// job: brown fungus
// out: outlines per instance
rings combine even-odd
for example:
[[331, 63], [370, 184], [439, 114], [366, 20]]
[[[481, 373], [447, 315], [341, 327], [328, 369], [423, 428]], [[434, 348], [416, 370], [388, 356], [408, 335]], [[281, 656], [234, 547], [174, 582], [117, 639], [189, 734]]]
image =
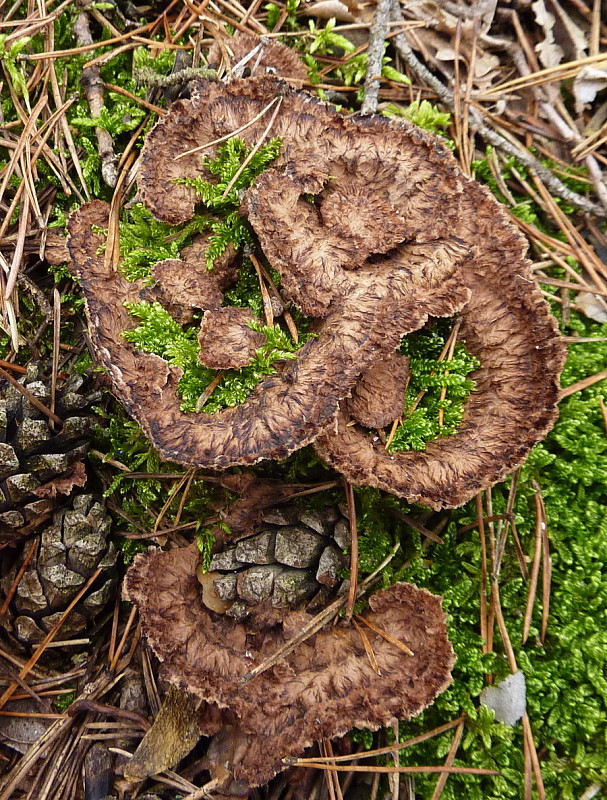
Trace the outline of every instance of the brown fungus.
[[388, 356], [383, 360], [366, 371], [353, 389], [352, 396], [347, 403], [348, 410], [353, 420], [369, 428], [382, 428], [394, 421], [403, 413], [405, 390], [409, 375], [409, 359], [404, 356], [395, 353]]
[[[430, 198], [444, 193], [458, 203], [459, 181], [453, 164], [442, 167], [446, 155], [420, 133], [382, 123], [350, 122], [324, 105], [271, 79], [236, 81], [225, 88], [212, 84], [189, 103], [189, 109], [211, 140], [225, 130], [227, 114], [231, 130], [257, 115], [273, 97], [282, 97], [283, 110], [276, 120], [284, 139], [282, 166], [270, 167], [248, 193], [249, 216], [273, 265], [281, 271], [286, 294], [305, 312], [324, 318], [317, 323], [316, 335], [280, 373], [263, 381], [245, 404], [210, 416], [181, 414], [175, 388], [179, 374], [158, 357], [137, 353], [122, 340], [122, 329], [133, 325], [122, 306], [123, 292], [133, 290], [108, 267], [99, 251], [104, 241], [91, 231], [91, 225], [107, 226], [107, 208], [98, 203], [86, 205], [70, 219], [70, 248], [86, 294], [93, 345], [112, 378], [117, 394], [141, 424], [165, 458], [182, 463], [215, 467], [254, 463], [263, 458], [281, 458], [313, 440], [333, 421], [338, 405], [365, 370], [398, 346], [401, 336], [422, 326], [430, 315], [443, 317], [461, 309], [468, 298], [468, 289], [458, 284], [457, 267], [467, 257], [468, 247], [448, 233], [456, 211], [444, 202], [430, 231], [426, 217]], [[176, 211], [181, 198], [182, 185], [151, 186], [159, 175], [145, 166], [169, 160], [183, 134], [164, 123], [181, 119], [187, 108], [181, 100], [157, 127], [144, 151], [140, 188], [153, 211], [167, 219], [165, 190], [177, 188]], [[305, 199], [306, 190], [321, 192], [328, 181], [327, 196], [343, 192], [361, 207], [358, 238], [350, 244], [324, 226], [313, 205]], [[370, 207], [359, 191], [348, 191], [372, 180], [392, 211], [386, 214], [386, 231], [364, 221]], [[312, 128], [323, 147], [316, 160], [306, 156]], [[182, 219], [193, 212], [193, 204], [184, 207]], [[408, 241], [389, 249], [401, 237]], [[397, 210], [402, 202], [405, 216]], [[168, 159], [159, 150], [168, 149]]]
[[471, 289], [470, 300], [461, 313], [460, 339], [464, 341], [469, 352], [480, 360], [480, 367], [471, 375], [477, 385], [465, 403], [463, 420], [455, 434], [429, 442], [424, 451], [388, 452], [384, 443], [361, 428], [348, 424], [355, 415], [343, 402], [335, 428], [319, 437], [314, 446], [322, 458], [356, 484], [375, 486], [415, 502], [419, 502], [437, 509], [461, 506], [483, 489], [494, 484], [523, 462], [534, 445], [544, 437], [556, 420], [560, 373], [565, 359], [565, 348], [559, 336], [556, 322], [533, 279], [529, 263], [524, 257], [526, 243], [509, 222], [504, 211], [484, 188], [472, 180], [465, 187], [461, 220], [456, 233], [471, 244], [470, 258], [461, 266], [461, 281]]
[[316, 740], [341, 736], [353, 727], [377, 729], [396, 719], [411, 719], [429, 705], [449, 684], [454, 655], [447, 634], [440, 598], [409, 584], [400, 583], [369, 598], [368, 622], [411, 649], [412, 656], [370, 628], [364, 628], [382, 674], [378, 676], [368, 657], [363, 641], [354, 627], [337, 626], [323, 629], [296, 647], [274, 666], [248, 681], [243, 680], [253, 668], [289, 640], [312, 618], [304, 612], [287, 612], [274, 627], [248, 625], [213, 613], [204, 606], [195, 570], [199, 556], [195, 545], [166, 552], [157, 549], [137, 557], [126, 578], [125, 595], [138, 605], [144, 633], [160, 661], [163, 677], [205, 701], [199, 719], [202, 734], [212, 735], [226, 725], [242, 746], [230, 769], [231, 777], [253, 786], [263, 784], [284, 767], [282, 758], [298, 755]]
[[207, 367], [215, 369], [233, 369], [243, 367], [249, 364], [256, 352], [266, 341], [265, 335], [252, 329], [250, 323], [255, 319], [250, 309], [230, 307], [204, 312], [198, 339], [201, 349], [198, 360]]
[[[175, 180], [200, 176], [211, 181], [198, 152], [179, 158], [186, 150], [208, 144], [235, 131], [251, 146], [266, 133], [269, 109], [277, 110], [271, 135], [283, 138], [280, 155], [243, 196], [243, 208], [271, 265], [281, 273], [282, 294], [315, 320], [315, 336], [281, 372], [264, 380], [245, 404], [213, 415], [182, 415], [174, 390], [180, 373], [158, 357], [137, 354], [121, 339], [122, 330], [133, 322], [117, 308], [131, 288], [119, 284], [98, 253], [103, 242], [89, 228], [107, 217], [100, 204], [86, 205], [72, 217], [70, 247], [85, 288], [94, 346], [113, 379], [115, 390], [165, 458], [187, 464], [216, 467], [254, 463], [263, 458], [281, 458], [318, 438], [319, 452], [354, 482], [371, 484], [438, 507], [458, 505], [517, 465], [554, 422], [558, 379], [564, 354], [554, 322], [533, 283], [520, 238], [491, 194], [461, 174], [450, 152], [436, 138], [410, 125], [378, 117], [350, 118], [279, 81], [265, 77], [220, 84], [200, 82], [189, 101], [177, 101], [149, 135], [142, 156], [138, 189], [153, 213], [169, 222], [184, 222], [194, 214], [196, 192]], [[429, 316], [448, 316], [460, 310], [463, 316], [462, 334], [482, 363], [459, 435], [431, 443], [425, 452], [391, 455], [348, 424], [347, 399], [361, 377], [396, 352], [402, 336], [423, 326]], [[214, 144], [203, 152], [213, 156]]]
[[255, 76], [266, 74], [273, 75], [289, 81], [299, 86], [308, 81], [308, 70], [296, 51], [275, 41], [243, 31], [238, 31], [231, 37], [226, 37], [222, 43], [223, 47], [218, 44], [216, 40], [210, 48], [207, 59], [209, 65], [219, 65], [222, 61], [222, 49], [229, 58], [229, 67], [234, 67], [250, 55], [244, 66], [247, 74]]

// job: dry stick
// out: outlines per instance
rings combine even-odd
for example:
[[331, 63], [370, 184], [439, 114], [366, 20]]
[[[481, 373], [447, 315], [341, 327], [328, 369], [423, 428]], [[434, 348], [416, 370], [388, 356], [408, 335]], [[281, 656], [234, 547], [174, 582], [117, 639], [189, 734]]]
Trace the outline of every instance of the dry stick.
[[369, 34], [367, 67], [364, 86], [364, 97], [361, 107], [360, 114], [367, 114], [375, 113], [377, 109], [386, 38], [393, 0], [378, 0], [373, 22]]
[[[95, 127], [95, 133], [98, 144], [98, 150], [101, 162], [101, 173], [105, 183], [113, 189], [118, 179], [117, 164], [117, 157], [114, 151], [114, 146], [111, 134], [103, 128]], [[84, 68], [81, 77], [81, 84], [84, 88], [91, 115], [94, 119], [99, 118], [104, 105], [104, 84], [101, 78], [99, 67], [93, 66]], [[79, 45], [91, 45], [93, 41], [90, 30], [88, 14], [84, 11], [78, 15], [73, 30]]]
[[[602, 217], [606, 214], [602, 206], [570, 190], [532, 155], [524, 148], [516, 146], [485, 124], [478, 109], [470, 108], [470, 126], [477, 131], [482, 138], [509, 155], [513, 156], [532, 172], [538, 175], [553, 194], [571, 203], [584, 211]], [[419, 60], [408, 43], [404, 34], [398, 34], [393, 40], [396, 50], [419, 80], [431, 88], [445, 105], [453, 111], [455, 107], [452, 91], [441, 83]], [[404, 22], [398, 1], [393, 0], [393, 19]]]
[[346, 621], [350, 620], [354, 612], [354, 606], [357, 594], [359, 555], [357, 525], [355, 501], [352, 484], [344, 477], [344, 485], [348, 508], [349, 523], [351, 544], [350, 575], [350, 581], [346, 607], [345, 617]]
[[[99, 568], [93, 574], [82, 588], [77, 594], [69, 605], [38, 646], [33, 654], [20, 671], [19, 676], [22, 680], [27, 676], [31, 669], [37, 662], [44, 651], [47, 645], [55, 636], [69, 614], [101, 573], [103, 569]], [[6, 703], [13, 695], [19, 685], [17, 681], [15, 681], [9, 685], [0, 698], [0, 710]]]
[[43, 404], [33, 395], [28, 391], [26, 387], [13, 378], [10, 374], [0, 367], [0, 375], [5, 378], [8, 382], [22, 394], [23, 394], [32, 405], [59, 425], [63, 424], [61, 419], [53, 412]]
[[[465, 724], [463, 720], [457, 728], [445, 762], [445, 767], [452, 767], [463, 733]], [[432, 796], [431, 800], [439, 800], [442, 793], [448, 777], [448, 773], [443, 773], [438, 780]]]
[[598, 382], [607, 378], [607, 370], [603, 370], [603, 371], [577, 382], [562, 390], [559, 397], [559, 401], [586, 388]]

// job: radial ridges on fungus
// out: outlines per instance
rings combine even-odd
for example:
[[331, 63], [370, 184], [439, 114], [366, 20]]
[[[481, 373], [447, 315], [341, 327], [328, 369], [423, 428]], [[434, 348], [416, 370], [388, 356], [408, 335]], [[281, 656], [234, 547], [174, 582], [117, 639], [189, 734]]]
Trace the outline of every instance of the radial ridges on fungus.
[[[128, 281], [103, 253], [111, 207], [98, 201], [84, 205], [69, 218], [70, 252], [85, 293], [92, 345], [118, 396], [166, 460], [200, 467], [223, 468], [282, 458], [309, 443], [352, 483], [374, 486], [438, 509], [459, 506], [517, 466], [554, 423], [564, 349], [554, 320], [532, 278], [523, 241], [491, 194], [462, 174], [449, 150], [435, 137], [409, 124], [375, 116], [350, 118], [283, 81], [266, 75], [222, 83], [197, 81], [188, 100], [178, 100], [148, 136], [141, 157], [138, 181], [139, 196], [155, 217], [172, 225], [187, 223], [195, 214], [201, 186], [220, 195], [216, 168], [220, 145], [234, 133], [245, 142], [239, 149], [248, 159], [269, 135], [281, 144], [252, 183], [233, 191], [237, 173], [225, 185], [232, 223], [244, 226], [247, 247], [259, 246], [256, 271], [274, 269], [281, 277], [276, 317], [290, 305], [309, 317], [307, 342], [296, 352], [280, 347], [278, 371], [264, 376], [244, 403], [212, 413], [183, 413], [177, 390], [182, 371], [160, 356], [137, 349], [136, 319], [128, 310], [151, 304], [178, 332], [201, 314], [198, 367], [219, 370], [246, 369], [272, 338], [270, 300], [265, 298], [266, 326], [248, 309], [225, 306], [233, 284], [245, 274], [234, 249], [210, 259], [212, 237], [202, 234], [180, 256], [153, 265], [150, 278]], [[356, 725], [373, 728], [419, 714], [449, 683], [453, 657], [439, 598], [403, 582], [372, 596], [365, 616], [375, 667], [355, 626], [317, 627], [263, 672], [260, 666], [313, 622], [310, 609], [281, 607], [276, 594], [267, 594], [255, 611], [234, 619], [221, 612], [230, 604], [205, 601], [196, 573], [199, 554], [194, 546], [138, 555], [126, 578], [125, 596], [139, 606], [143, 629], [169, 681], [199, 698], [200, 732], [220, 736], [208, 751], [209, 770], [223, 790], [237, 794], [266, 781], [314, 740], [339, 736]], [[403, 416], [411, 366], [400, 350], [403, 336], [421, 329], [430, 319], [459, 315], [455, 332], [478, 367], [458, 431], [429, 442], [424, 451], [392, 452], [374, 431]], [[268, 554], [266, 573], [279, 571]], [[217, 576], [203, 580], [208, 595]], [[260, 670], [251, 681], [242, 680], [257, 666]], [[183, 336], [192, 344], [193, 327]]]
[[[171, 298], [171, 285], [148, 289], [126, 281], [104, 263], [100, 230], [107, 225], [108, 207], [99, 201], [82, 207], [70, 220], [70, 249], [85, 290], [96, 351], [119, 396], [165, 458], [184, 464], [221, 468], [284, 456], [314, 441], [319, 453], [353, 482], [373, 485], [437, 508], [458, 506], [514, 469], [554, 423], [563, 350], [555, 323], [532, 279], [521, 239], [489, 192], [461, 174], [450, 152], [435, 138], [412, 125], [376, 117], [351, 118], [274, 78], [264, 77], [221, 83], [198, 82], [190, 100], [179, 100], [148, 136], [139, 173], [139, 194], [156, 217], [173, 224], [193, 217], [197, 192], [182, 179], [201, 177], [213, 182], [200, 153], [183, 154], [236, 131], [252, 147], [266, 130], [268, 114], [280, 104], [271, 133], [282, 138], [281, 153], [242, 196], [242, 207], [271, 266], [280, 272], [283, 297], [315, 320], [315, 335], [281, 371], [265, 379], [243, 405], [213, 414], [182, 414], [175, 391], [179, 376], [162, 358], [137, 352], [122, 336], [134, 323], [122, 304], [150, 292], [186, 317], [187, 291]], [[383, 374], [378, 365], [393, 358], [402, 336], [423, 326], [429, 318], [457, 314], [462, 316], [460, 336], [481, 362], [459, 432], [430, 443], [425, 451], [390, 454], [359, 425], [349, 425], [351, 407], [356, 421], [365, 418], [356, 385], [363, 375]], [[203, 254], [198, 263], [170, 261], [174, 286], [210, 286], [193, 292], [191, 305], [216, 314], [220, 285], [204, 277]], [[203, 152], [213, 156], [214, 145]]]

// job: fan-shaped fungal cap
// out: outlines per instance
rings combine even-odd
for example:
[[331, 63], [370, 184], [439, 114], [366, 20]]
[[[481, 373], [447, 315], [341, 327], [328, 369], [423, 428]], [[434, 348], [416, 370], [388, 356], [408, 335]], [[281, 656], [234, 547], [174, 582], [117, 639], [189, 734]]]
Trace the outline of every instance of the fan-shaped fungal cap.
[[343, 404], [334, 429], [319, 437], [314, 446], [322, 457], [356, 484], [376, 486], [407, 499], [437, 508], [456, 507], [465, 503], [481, 490], [494, 484], [523, 462], [531, 449], [550, 430], [558, 414], [559, 378], [565, 357], [565, 350], [554, 319], [534, 282], [528, 263], [524, 258], [525, 242], [509, 222], [503, 210], [486, 190], [474, 181], [469, 181], [465, 189], [457, 234], [471, 244], [470, 257], [461, 268], [461, 279], [471, 290], [470, 300], [461, 313], [460, 339], [465, 340], [467, 349], [480, 360], [481, 366], [472, 376], [477, 386], [466, 402], [463, 420], [456, 434], [430, 441], [424, 451], [388, 453], [384, 444], [359, 427], [348, 424], [353, 413]]
[[[314, 318], [316, 336], [280, 373], [265, 380], [244, 405], [212, 415], [182, 415], [174, 390], [180, 373], [158, 358], [134, 353], [120, 336], [133, 321], [116, 306], [136, 290], [117, 279], [97, 251], [104, 242], [89, 229], [107, 217], [99, 203], [84, 207], [70, 220], [71, 252], [87, 296], [93, 344], [112, 377], [116, 391], [165, 458], [192, 465], [221, 467], [283, 457], [325, 433], [318, 450], [355, 482], [372, 484], [439, 507], [461, 504], [477, 490], [498, 480], [519, 463], [554, 421], [558, 376], [564, 359], [555, 324], [533, 283], [523, 252], [523, 242], [490, 194], [461, 174], [450, 152], [436, 139], [408, 124], [397, 124], [380, 117], [345, 118], [326, 105], [269, 77], [222, 84], [199, 83], [191, 101], [178, 101], [150, 134], [142, 155], [139, 190], [154, 214], [170, 222], [186, 221], [194, 212], [195, 191], [174, 180], [201, 175], [211, 181], [196, 152], [179, 159], [186, 149], [210, 143], [236, 130], [251, 145], [265, 135], [270, 108], [277, 112], [271, 134], [283, 137], [281, 154], [244, 195], [243, 206], [271, 265], [281, 273], [283, 295]], [[422, 326], [429, 316], [447, 316], [465, 308], [463, 334], [483, 362], [460, 435], [432, 443], [424, 453], [389, 455], [351, 426], [337, 441], [329, 431], [341, 401], [347, 399], [359, 378], [397, 350], [402, 336]], [[337, 426], [348, 426], [343, 411]]]
[[[126, 595], [139, 606], [144, 633], [161, 662], [163, 677], [203, 699], [213, 713], [200, 719], [202, 733], [213, 734], [218, 728], [216, 708], [221, 710], [222, 723], [234, 726], [243, 734], [252, 736], [248, 748], [233, 767], [234, 777], [259, 786], [283, 768], [282, 757], [298, 754], [315, 740], [340, 736], [353, 727], [379, 728], [394, 718], [408, 719], [418, 714], [449, 684], [454, 655], [448, 640], [440, 598], [409, 584], [398, 584], [371, 597], [366, 619], [394, 640], [390, 641], [370, 629], [364, 628], [382, 673], [378, 676], [369, 660], [359, 633], [352, 627], [339, 626], [321, 630], [268, 670], [243, 684], [243, 677], [312, 619], [303, 612], [286, 613], [283, 622], [270, 628], [253, 628], [209, 611], [202, 603], [195, 570], [199, 555], [195, 546], [165, 551], [156, 550], [137, 557], [126, 578]], [[402, 642], [414, 652], [409, 656], [393, 642]]]
[[210, 311], [204, 313], [198, 340], [201, 346], [199, 361], [209, 368], [220, 369], [229, 369], [238, 368], [248, 365], [257, 351], [266, 341], [265, 335], [252, 329], [249, 324], [254, 318], [250, 309], [229, 307]]
[[308, 71], [298, 54], [292, 49], [273, 40], [266, 39], [243, 31], [237, 31], [234, 36], [224, 39], [221, 46], [215, 41], [208, 52], [208, 64], [220, 64], [224, 53], [228, 56], [230, 66], [234, 67], [257, 48], [257, 50], [244, 66], [251, 75], [258, 76], [267, 73], [291, 81], [295, 84], [300, 86], [308, 80]]

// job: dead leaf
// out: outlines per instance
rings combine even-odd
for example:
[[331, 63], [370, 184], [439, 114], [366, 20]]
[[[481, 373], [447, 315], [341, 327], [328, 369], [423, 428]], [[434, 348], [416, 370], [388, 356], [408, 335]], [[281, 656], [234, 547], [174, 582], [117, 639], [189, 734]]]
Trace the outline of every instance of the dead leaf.
[[130, 761], [125, 765], [124, 774], [128, 780], [141, 781], [151, 776], [172, 768], [193, 749], [200, 739], [197, 712], [199, 703], [192, 695], [171, 684], [163, 704], [151, 728], [145, 735]]

